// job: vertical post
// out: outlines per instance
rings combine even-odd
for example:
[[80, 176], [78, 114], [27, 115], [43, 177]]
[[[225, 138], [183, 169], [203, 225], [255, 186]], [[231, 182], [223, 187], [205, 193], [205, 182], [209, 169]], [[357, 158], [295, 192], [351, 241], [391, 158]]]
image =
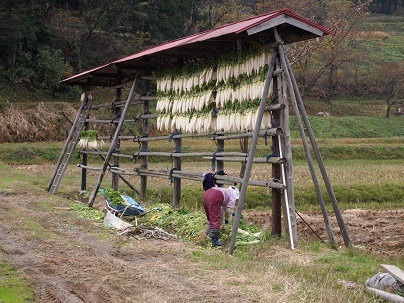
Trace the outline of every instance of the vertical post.
[[261, 125], [267, 99], [271, 84], [274, 71], [276, 55], [277, 53], [275, 49], [272, 52], [269, 64], [268, 72], [266, 78], [263, 90], [261, 101], [258, 110], [256, 122], [255, 127], [253, 133], [252, 141], [249, 154], [247, 160], [246, 166], [246, 170], [243, 178], [237, 210], [232, 229], [231, 240], [229, 248], [229, 254], [232, 254], [234, 250], [237, 234], [238, 229], [240, 224], [240, 220], [245, 200], [248, 184], [251, 174], [252, 166], [258, 140]]
[[[248, 139], [247, 137], [245, 138], [240, 139], [240, 142], [241, 152], [247, 154], [248, 150]], [[240, 178], [243, 178], [244, 176], [245, 171], [246, 167], [246, 162], [242, 162], [241, 164], [240, 173]]]
[[[119, 186], [119, 175], [120, 174], [112, 173], [112, 189], [117, 190], [118, 190]], [[116, 97], [115, 102], [120, 102], [122, 97], [122, 88], [117, 88], [116, 91]], [[119, 167], [119, 162], [120, 158], [115, 156], [113, 158], [113, 167]], [[120, 116], [122, 113], [121, 107], [117, 107], [113, 110], [116, 116]], [[116, 142], [115, 149], [119, 154], [120, 146], [120, 139], [118, 138]], [[123, 71], [119, 70], [118, 75], [118, 84], [121, 84], [122, 72]]]
[[89, 199], [88, 206], [92, 207], [96, 196], [98, 192], [106, 170], [108, 166], [117, 140], [121, 129], [124, 122], [125, 117], [130, 105], [133, 96], [135, 92], [135, 89], [137, 80], [135, 79], [133, 83], [132, 87], [127, 100], [116, 130], [111, 143], [107, 154], [105, 158], [103, 166], [98, 178], [97, 182], [93, 190]]
[[[217, 160], [216, 163], [216, 170], [219, 176], [224, 174], [224, 161], [220, 160]], [[217, 145], [217, 152], [224, 152], [224, 140], [222, 139], [217, 139], [216, 143]]]
[[[140, 197], [143, 201], [145, 199], [147, 191], [147, 176], [141, 176], [140, 179]], [[143, 136], [146, 136], [145, 137], [149, 135], [149, 119], [142, 119], [142, 126]], [[141, 168], [143, 169], [147, 169], [148, 167], [148, 156], [142, 156], [141, 159]], [[150, 105], [148, 100], [144, 100], [143, 103], [143, 113], [148, 113], [150, 109]], [[148, 141], [144, 141], [141, 143], [142, 147], [142, 151], [147, 151], [148, 149]]]
[[[81, 191], [85, 192], [86, 191], [87, 177], [87, 169], [85, 168], [82, 168], [82, 174], [81, 187]], [[88, 155], [89, 154], [85, 153], [83, 154], [82, 155], [82, 165], [85, 167], [88, 165]], [[89, 123], [87, 122], [85, 122], [84, 126], [84, 130], [88, 130], [89, 128]], [[89, 115], [87, 115], [86, 119], [90, 118], [89, 117]], [[83, 149], [86, 150], [87, 150], [87, 148]]]
[[[173, 180], [174, 185], [173, 198], [173, 208], [177, 208], [180, 206], [181, 188], [181, 178], [178, 178], [174, 177]], [[180, 157], [174, 157], [173, 162], [173, 171], [176, 170], [180, 171], [181, 170], [182, 158]], [[174, 139], [175, 147], [175, 153], [181, 153], [182, 151], [182, 138], [176, 138]]]
[[[282, 198], [280, 190], [273, 188], [272, 191], [272, 235], [277, 236], [281, 236], [282, 227], [281, 220]], [[279, 88], [278, 77], [273, 77], [273, 87], [274, 93], [272, 98], [274, 103], [279, 103], [279, 95], [280, 93]], [[272, 112], [272, 127], [280, 127], [280, 111], [277, 110]], [[281, 179], [280, 165], [272, 163], [272, 178], [279, 180]], [[278, 143], [277, 136], [272, 136], [272, 146], [273, 150], [277, 152], [278, 156], [280, 153], [280, 147]]]

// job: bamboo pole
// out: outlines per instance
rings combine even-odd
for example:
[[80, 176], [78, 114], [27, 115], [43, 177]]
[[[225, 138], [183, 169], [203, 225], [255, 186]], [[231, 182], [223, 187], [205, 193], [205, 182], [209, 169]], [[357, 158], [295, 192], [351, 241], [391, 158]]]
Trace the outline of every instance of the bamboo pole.
[[283, 47], [279, 46], [280, 51], [286, 67], [289, 73], [291, 82], [293, 89], [296, 93], [296, 102], [302, 116], [307, 132], [309, 136], [314, 153], [321, 172], [322, 176], [324, 182], [333, 207], [336, 218], [346, 247], [351, 247], [352, 245], [341, 213], [338, 204], [337, 200], [330, 181], [324, 164], [311, 127], [302, 99], [299, 92], [298, 87], [288, 60], [284, 53]]
[[[226, 140], [248, 138], [253, 136], [253, 132], [248, 132], [236, 134], [229, 134], [214, 132], [208, 132], [210, 133], [190, 134], [185, 134], [169, 136], [147, 137], [125, 136], [119, 136], [119, 139], [126, 140], [132, 140], [139, 143], [141, 142], [154, 141], [159, 141], [180, 138], [194, 138], [211, 136], [210, 139], [212, 140], [216, 140], [218, 135], [222, 137], [219, 139]], [[279, 135], [283, 133], [283, 130], [280, 128], [273, 128], [265, 131], [261, 129], [259, 135], [263, 136], [265, 133], [270, 136], [275, 135]], [[111, 138], [108, 136], [100, 136], [99, 139], [105, 140], [109, 140]], [[105, 119], [101, 121], [106, 121]]]
[[88, 202], [88, 206], [92, 207], [96, 196], [100, 187], [102, 181], [106, 170], [112, 155], [114, 149], [121, 129], [124, 122], [124, 119], [126, 115], [129, 108], [130, 102], [134, 94], [137, 80], [135, 79], [133, 83], [132, 87], [125, 106], [121, 116], [120, 122], [117, 127], [115, 131], [115, 134], [110, 145], [108, 153], [105, 158], [104, 164], [102, 169], [98, 177], [97, 183], [96, 184], [92, 192]]
[[292, 234], [293, 242], [297, 243], [298, 239], [295, 207], [294, 192], [293, 168], [292, 159], [292, 152], [290, 130], [290, 121], [288, 101], [287, 91], [287, 87], [284, 75], [283, 73], [277, 77], [281, 77], [282, 93], [280, 96], [281, 98], [281, 102], [284, 106], [283, 115], [283, 125], [282, 125], [284, 132], [284, 147], [285, 155], [286, 162], [284, 166], [285, 172], [285, 178], [286, 188], [288, 199], [288, 210], [285, 209], [285, 215], [288, 216], [289, 220], [285, 220], [287, 224], [285, 224], [287, 228], [292, 228]]
[[266, 103], [268, 95], [272, 81], [273, 74], [275, 67], [276, 51], [273, 49], [269, 63], [268, 71], [265, 82], [262, 96], [259, 108], [257, 113], [257, 117], [251, 144], [249, 156], [246, 164], [246, 168], [242, 183], [238, 205], [237, 210], [232, 229], [231, 240], [228, 252], [232, 254], [234, 250], [236, 239], [242, 213], [243, 208], [245, 201], [248, 183], [249, 179], [250, 179], [253, 161], [252, 161], [255, 153], [261, 124]]
[[[253, 159], [254, 164], [255, 163], [272, 163], [281, 164], [286, 162], [286, 159], [282, 157], [273, 157], [269, 158], [259, 157]], [[222, 161], [235, 162], [240, 162], [244, 163], [247, 162], [247, 157], [218, 157], [214, 158]], [[211, 160], [215, 157], [203, 157], [203, 159]], [[244, 175], [244, 174], [245, 173], [241, 174]]]
[[[251, 137], [253, 136], [253, 132], [245, 132], [247, 133], [231, 134], [224, 134], [212, 137], [212, 140], [218, 140], [219, 137], [221, 139], [219, 140], [224, 140], [239, 139]], [[271, 128], [265, 131], [261, 131], [259, 132], [259, 136], [261, 136], [265, 134], [269, 136], [275, 136], [279, 135], [283, 133], [283, 130], [280, 128]]]
[[[160, 115], [156, 114], [140, 114], [132, 119], [128, 119], [124, 121], [125, 123], [130, 122], [138, 122], [140, 118], [141, 119], [147, 119], [156, 118]], [[109, 120], [91, 119], [86, 119], [86, 122], [97, 123], [110, 123], [117, 124], [120, 122], [117, 120]]]
[[[155, 177], [164, 177], [168, 178], [173, 177], [201, 181], [203, 180], [203, 176], [199, 174], [195, 173], [186, 172], [180, 171], [175, 171], [171, 172], [170, 170], [157, 170], [159, 171], [153, 170], [143, 169], [139, 168], [132, 174], [145, 175]], [[249, 185], [280, 189], [284, 189], [285, 187], [281, 182], [273, 181], [265, 181], [247, 180]], [[242, 183], [243, 179], [241, 178], [233, 177], [226, 175], [215, 175], [216, 183], [221, 184], [227, 184]]]
[[[293, 251], [294, 249], [294, 239], [292, 231], [292, 227], [290, 217], [290, 213], [289, 202], [288, 193], [286, 189], [284, 192], [285, 207], [286, 209], [286, 215], [288, 227], [289, 237], [291, 248]], [[286, 186], [286, 179], [285, 172], [285, 168], [283, 164], [281, 164], [281, 169], [282, 181], [285, 186]], [[278, 135], [279, 148], [280, 156], [282, 156], [281, 138]]]

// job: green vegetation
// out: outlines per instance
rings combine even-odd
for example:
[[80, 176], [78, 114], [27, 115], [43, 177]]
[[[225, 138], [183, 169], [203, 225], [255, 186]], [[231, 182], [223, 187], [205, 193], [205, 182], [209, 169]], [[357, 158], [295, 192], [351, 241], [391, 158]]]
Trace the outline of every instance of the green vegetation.
[[[334, 117], [319, 117], [311, 116], [309, 119], [313, 131], [317, 138], [379, 138], [400, 136], [404, 136], [404, 123], [402, 117], [379, 118], [375, 117], [360, 117], [356, 116]], [[295, 138], [299, 137], [298, 129], [296, 119], [292, 117], [291, 122], [291, 127], [292, 137]]]
[[404, 18], [402, 14], [393, 17], [385, 15], [375, 14], [368, 18], [367, 20], [374, 30], [376, 30], [380, 33], [390, 33], [381, 39], [371, 36], [369, 40], [365, 42], [369, 53], [373, 55], [373, 59], [377, 62], [383, 62], [387, 61], [392, 62], [404, 62]]
[[9, 303], [23, 303], [34, 302], [34, 296], [32, 288], [23, 276], [22, 273], [13, 268], [11, 265], [0, 262], [0, 302]]
[[104, 219], [104, 213], [101, 211], [84, 205], [80, 203], [73, 203], [75, 204], [71, 204], [72, 209], [77, 217], [82, 218], [90, 219], [91, 220], [98, 223], [102, 223]]

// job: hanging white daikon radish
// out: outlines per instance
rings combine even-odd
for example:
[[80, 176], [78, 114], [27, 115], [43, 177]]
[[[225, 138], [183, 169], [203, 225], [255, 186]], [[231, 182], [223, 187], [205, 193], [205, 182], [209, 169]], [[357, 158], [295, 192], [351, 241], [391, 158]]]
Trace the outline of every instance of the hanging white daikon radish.
[[204, 117], [204, 133], [209, 132], [210, 128], [211, 130], [212, 124], [211, 126], [212, 122], [212, 115], [209, 114]]
[[251, 129], [251, 112], [250, 110], [246, 112], [245, 115], [245, 127], [247, 131], [250, 131]]
[[170, 121], [168, 118], [166, 122], [167, 127], [167, 131], [173, 130], [176, 129], [176, 125], [178, 116], [177, 115], [173, 115]]
[[162, 127], [162, 118], [163, 117], [159, 116], [157, 118], [157, 124], [156, 122], [157, 126], [157, 129], [161, 131], [162, 129], [161, 125]]
[[172, 107], [171, 109], [172, 113], [176, 113], [177, 109], [177, 105], [178, 101], [179, 100], [176, 99], [172, 100]]
[[242, 122], [242, 115], [238, 112], [234, 115], [236, 116], [235, 121], [236, 119], [236, 131], [238, 132], [242, 130], [241, 126]]

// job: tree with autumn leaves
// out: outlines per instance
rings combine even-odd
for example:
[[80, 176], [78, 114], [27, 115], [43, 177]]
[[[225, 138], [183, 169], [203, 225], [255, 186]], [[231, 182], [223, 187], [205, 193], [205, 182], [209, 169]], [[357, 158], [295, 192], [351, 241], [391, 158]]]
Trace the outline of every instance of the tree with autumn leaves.
[[[0, 81], [9, 85], [18, 85], [53, 92], [63, 92], [64, 88], [59, 86], [59, 80], [76, 73], [137, 52], [145, 48], [225, 24], [286, 7], [300, 15], [332, 30], [335, 34], [318, 39], [313, 39], [288, 46], [287, 51], [303, 96], [327, 101], [336, 96], [367, 94], [367, 80], [370, 75], [363, 65], [370, 66], [364, 44], [363, 25], [371, 7], [380, 11], [384, 8], [380, 1], [336, 0], [188, 0], [181, 1], [169, 0], [53, 0], [9, 1], [0, 2]], [[402, 0], [389, 0], [389, 13], [396, 14], [402, 8]]]

